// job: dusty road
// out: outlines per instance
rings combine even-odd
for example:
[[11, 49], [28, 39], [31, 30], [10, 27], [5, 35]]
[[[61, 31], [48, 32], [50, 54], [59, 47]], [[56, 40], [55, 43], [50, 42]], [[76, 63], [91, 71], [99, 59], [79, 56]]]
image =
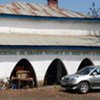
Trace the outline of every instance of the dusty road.
[[66, 92], [61, 90], [60, 87], [57, 87], [54, 86], [50, 87], [41, 87], [32, 89], [28, 89], [24, 90], [26, 89], [18, 90], [0, 90], [0, 100], [100, 100], [100, 90], [98, 91], [94, 91], [87, 94], [80, 94], [73, 92]]

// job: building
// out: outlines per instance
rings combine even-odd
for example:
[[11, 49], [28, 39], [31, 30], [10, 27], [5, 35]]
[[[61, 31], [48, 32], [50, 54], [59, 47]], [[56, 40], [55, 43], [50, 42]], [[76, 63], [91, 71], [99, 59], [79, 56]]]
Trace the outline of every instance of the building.
[[100, 63], [100, 18], [92, 18], [88, 16], [68, 10], [61, 9], [57, 7], [58, 0], [48, 0], [48, 5], [33, 4], [27, 3], [13, 3], [6, 5], [4, 5], [0, 6], [0, 68], [0, 78], [4, 78], [9, 77], [16, 76], [16, 71], [23, 68], [31, 72], [31, 77], [35, 78], [34, 79], [35, 85], [36, 87], [38, 85], [37, 81], [43, 80], [44, 85], [51, 85], [57, 83], [59, 84], [61, 77], [67, 74], [75, 73], [78, 70], [88, 65], [99, 65]]

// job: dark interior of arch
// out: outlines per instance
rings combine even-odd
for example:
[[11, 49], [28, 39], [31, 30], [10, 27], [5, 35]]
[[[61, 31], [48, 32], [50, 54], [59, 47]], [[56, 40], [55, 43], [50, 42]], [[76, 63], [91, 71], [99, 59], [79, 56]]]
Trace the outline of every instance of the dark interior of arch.
[[59, 86], [60, 81], [63, 76], [68, 74], [63, 63], [60, 59], [55, 59], [50, 65], [47, 70], [44, 80], [44, 85], [51, 85], [58, 84]]
[[78, 71], [83, 68], [87, 66], [89, 66], [94, 65], [92, 61], [88, 58], [85, 58], [81, 63], [77, 71]]
[[34, 87], [37, 87], [37, 81], [35, 72], [32, 66], [28, 60], [26, 59], [21, 59], [16, 65], [13, 70], [10, 76], [10, 78], [15, 77], [16, 77], [16, 71], [22, 69], [23, 69], [30, 72], [30, 77], [32, 77], [34, 82]]

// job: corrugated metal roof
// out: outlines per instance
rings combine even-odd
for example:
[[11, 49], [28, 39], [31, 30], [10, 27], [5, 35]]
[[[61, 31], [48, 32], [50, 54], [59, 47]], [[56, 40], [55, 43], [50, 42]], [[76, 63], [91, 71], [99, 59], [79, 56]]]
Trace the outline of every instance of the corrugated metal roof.
[[0, 13], [3, 14], [12, 14], [25, 15], [40, 16], [49, 16], [64, 17], [78, 17], [80, 18], [89, 17], [80, 13], [75, 12], [68, 10], [66, 10], [58, 8], [52, 8], [46, 5], [38, 4], [28, 3], [14, 2], [16, 3], [12, 3], [5, 5], [0, 6]]
[[51, 46], [49, 45], [54, 45], [69, 46], [93, 46], [100, 47], [100, 39], [99, 35], [98, 37], [94, 36], [56, 36], [56, 39], [54, 35], [43, 35], [27, 34], [14, 34], [16, 33], [12, 34], [14, 33], [10, 34], [6, 34], [0, 33], [0, 45], [45, 45], [43, 46], [47, 45]]

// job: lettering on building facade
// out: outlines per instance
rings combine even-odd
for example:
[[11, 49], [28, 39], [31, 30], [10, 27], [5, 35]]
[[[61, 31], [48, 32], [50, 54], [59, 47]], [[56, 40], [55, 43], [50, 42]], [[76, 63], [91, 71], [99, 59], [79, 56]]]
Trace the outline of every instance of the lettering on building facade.
[[98, 50], [99, 51], [94, 51], [86, 50], [88, 51], [84, 50], [83, 51], [79, 50], [75, 51], [77, 50], [15, 50], [7, 49], [9, 50], [5, 49], [6, 50], [2, 49], [4, 50], [0, 50], [0, 55], [72, 55], [77, 56], [82, 55], [86, 56], [84, 55], [92, 56], [90, 55], [94, 56], [97, 55], [95, 56], [100, 56], [100, 51]]

